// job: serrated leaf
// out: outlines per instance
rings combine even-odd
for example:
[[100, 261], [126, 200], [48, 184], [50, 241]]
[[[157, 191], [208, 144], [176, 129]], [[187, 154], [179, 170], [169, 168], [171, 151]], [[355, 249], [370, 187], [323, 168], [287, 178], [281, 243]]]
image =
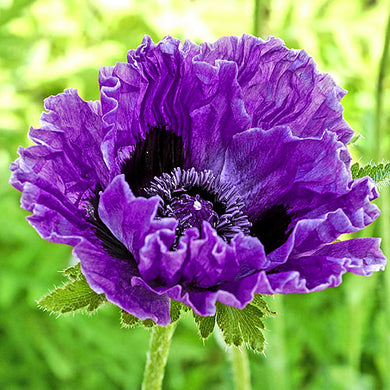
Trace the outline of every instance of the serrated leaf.
[[263, 314], [263, 316], [275, 316], [278, 314], [275, 312], [270, 310], [267, 303], [262, 296], [263, 295], [257, 294], [256, 295], [255, 293], [254, 298], [250, 304], [258, 308]]
[[38, 301], [38, 305], [43, 309], [49, 311], [60, 314], [71, 312], [81, 309], [85, 309], [89, 314], [106, 302], [105, 294], [98, 294], [91, 289], [85, 279], [81, 279], [79, 280], [75, 280], [60, 287], [51, 292]]
[[359, 163], [357, 162], [355, 163], [351, 166], [351, 170], [352, 178], [355, 179], [359, 177], [358, 175], [360, 167]]
[[239, 347], [244, 344], [249, 348], [258, 353], [263, 352], [265, 340], [262, 331], [265, 327], [262, 318], [269, 315], [274, 315], [275, 313], [270, 310], [263, 298], [259, 295], [255, 295], [254, 300], [241, 310], [236, 308], [217, 303], [216, 318], [217, 323], [222, 332], [223, 338], [228, 346], [233, 345]]
[[138, 318], [123, 310], [122, 309], [121, 316], [121, 323], [122, 327], [131, 328], [138, 327], [151, 328], [157, 325], [153, 320], [149, 319], [141, 320]]
[[214, 316], [202, 316], [196, 315], [194, 312], [193, 316], [199, 332], [202, 338], [205, 339], [213, 332], [215, 325], [215, 321], [216, 317]]
[[139, 326], [141, 322], [138, 318], [123, 310], [121, 312], [121, 323], [122, 327], [131, 328]]
[[180, 318], [181, 312], [181, 308], [182, 304], [179, 302], [172, 300], [171, 299], [170, 314], [171, 322], [175, 322], [176, 321]]
[[72, 281], [84, 279], [84, 275], [82, 274], [81, 269], [80, 263], [78, 263], [75, 265], [67, 268], [63, 271], [62, 271], [65, 276], [70, 280]]
[[146, 328], [151, 328], [157, 325], [152, 319], [146, 319], [142, 321], [141, 322], [142, 326]]
[[379, 189], [389, 184], [390, 180], [390, 164], [389, 162], [377, 164], [376, 165], [370, 164], [361, 167], [357, 161], [351, 167], [351, 171], [353, 179], [360, 178], [367, 176], [371, 177], [374, 181]]
[[190, 309], [191, 308], [187, 306], [180, 302], [173, 300], [171, 300], [170, 315], [171, 319], [171, 323], [176, 321], [179, 320], [183, 313], [188, 312]]
[[121, 316], [121, 324], [123, 327], [130, 328], [139, 327], [150, 328], [156, 326], [156, 323], [151, 319], [140, 320], [140, 319], [127, 312], [123, 310], [122, 309]]

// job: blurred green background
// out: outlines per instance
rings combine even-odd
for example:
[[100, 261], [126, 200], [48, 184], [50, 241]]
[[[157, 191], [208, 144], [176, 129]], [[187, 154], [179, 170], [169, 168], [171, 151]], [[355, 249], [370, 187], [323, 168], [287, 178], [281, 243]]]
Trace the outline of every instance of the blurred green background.
[[[384, 56], [385, 36], [390, 4], [388, 0], [271, 0], [265, 1], [225, 0], [0, 0], [0, 346], [0, 389], [139, 389], [150, 334], [142, 329], [128, 330], [119, 327], [119, 312], [113, 307], [105, 307], [91, 317], [78, 315], [56, 318], [38, 310], [34, 301], [63, 280], [58, 271], [66, 267], [71, 259], [71, 248], [42, 241], [24, 219], [26, 213], [19, 208], [19, 193], [7, 185], [10, 162], [15, 159], [18, 145], [28, 145], [27, 132], [30, 125], [37, 126], [45, 97], [70, 87], [77, 88], [84, 100], [98, 99], [98, 67], [126, 60], [126, 51], [139, 45], [145, 33], [157, 41], [167, 34], [197, 42], [214, 40], [222, 35], [254, 33], [265, 38], [269, 34], [280, 37], [292, 48], [303, 48], [315, 58], [320, 70], [328, 72], [350, 93], [343, 99], [346, 119], [361, 137], [350, 148], [354, 158], [366, 163], [390, 158], [390, 60]], [[270, 306], [280, 314], [269, 321], [266, 336], [268, 341], [265, 356], [250, 354], [253, 389], [348, 389], [355, 390], [390, 389], [390, 269], [369, 278], [346, 274], [340, 287], [313, 294], [269, 297]], [[233, 389], [229, 356], [216, 337], [211, 337], [203, 346], [190, 317], [178, 324], [171, 350], [163, 388], [169, 390], [189, 389], [228, 390]], [[383, 189], [380, 204], [384, 212], [379, 221], [362, 234], [383, 236], [383, 250], [390, 256], [389, 193]]]

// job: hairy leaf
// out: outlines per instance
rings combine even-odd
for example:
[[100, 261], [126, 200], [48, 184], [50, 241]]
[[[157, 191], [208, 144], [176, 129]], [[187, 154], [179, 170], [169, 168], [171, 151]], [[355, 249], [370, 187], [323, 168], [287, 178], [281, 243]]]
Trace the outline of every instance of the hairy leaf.
[[121, 323], [122, 327], [131, 328], [139, 326], [141, 321], [138, 318], [123, 310], [121, 312]]
[[218, 325], [222, 332], [225, 341], [227, 345], [234, 345], [238, 347], [244, 344], [249, 348], [258, 353], [263, 352], [265, 340], [262, 331], [265, 327], [262, 320], [265, 316], [274, 315], [275, 313], [270, 310], [263, 298], [259, 295], [255, 295], [254, 300], [241, 310], [236, 308], [217, 303], [216, 319]]
[[273, 316], [277, 315], [277, 313], [273, 311], [270, 310], [267, 303], [262, 296], [263, 295], [257, 294], [256, 295], [255, 293], [254, 298], [250, 304], [258, 308], [263, 314], [263, 316]]
[[45, 310], [60, 314], [63, 314], [69, 312], [73, 312], [77, 310], [84, 309], [89, 313], [94, 311], [107, 301], [104, 294], [98, 294], [91, 289], [81, 271], [80, 263], [77, 264], [64, 270], [63, 273], [69, 280], [69, 282], [51, 292], [42, 298], [37, 302], [40, 307]]
[[367, 176], [371, 177], [377, 185], [379, 189], [389, 184], [390, 180], [390, 162], [382, 163], [374, 165], [375, 164], [369, 164], [361, 167], [357, 161], [351, 166], [351, 170], [353, 179], [359, 178]]
[[202, 339], [206, 339], [213, 331], [215, 326], [215, 316], [205, 316], [207, 317], [196, 315], [194, 312], [194, 319], [197, 326]]
[[37, 302], [40, 307], [45, 310], [60, 314], [71, 312], [81, 309], [85, 309], [89, 313], [94, 311], [106, 301], [104, 294], [98, 294], [91, 289], [85, 279], [79, 279], [63, 285], [63, 287], [59, 287], [45, 296]]
[[142, 320], [123, 310], [121, 312], [121, 323], [122, 327], [130, 328], [139, 327], [141, 326], [145, 328], [151, 328], [155, 326], [156, 326], [156, 324], [153, 320], [149, 319]]
[[175, 322], [178, 321], [183, 313], [188, 311], [190, 308], [187, 306], [177, 301], [173, 300], [171, 300], [171, 304], [170, 311], [171, 322]]
[[72, 281], [79, 280], [83, 279], [84, 277], [81, 271], [81, 267], [79, 262], [75, 265], [67, 268], [63, 271], [62, 271], [65, 276]]

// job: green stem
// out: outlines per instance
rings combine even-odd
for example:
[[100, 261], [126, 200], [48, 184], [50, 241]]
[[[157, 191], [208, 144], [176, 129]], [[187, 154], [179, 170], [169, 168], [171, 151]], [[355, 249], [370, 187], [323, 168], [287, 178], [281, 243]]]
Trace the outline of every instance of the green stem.
[[249, 363], [247, 353], [245, 346], [241, 346], [241, 350], [236, 347], [232, 347], [231, 354], [233, 370], [235, 386], [235, 390], [251, 390], [250, 376]]
[[253, 23], [253, 34], [258, 37], [262, 37], [265, 38], [269, 33], [269, 22], [271, 11], [271, 0], [254, 0]]
[[175, 324], [171, 324], [165, 327], [157, 326], [153, 327], [147, 359], [142, 386], [142, 390], [160, 390], [162, 385], [163, 378], [172, 336], [175, 328]]
[[286, 319], [288, 315], [284, 306], [284, 302], [286, 297], [281, 294], [277, 294], [273, 296], [272, 303], [272, 309], [278, 313], [285, 313], [278, 316], [276, 320], [272, 322], [272, 331], [270, 331], [267, 338], [268, 342], [267, 354], [268, 358], [263, 362], [265, 363], [263, 379], [267, 386], [265, 388], [281, 390], [289, 390], [293, 388], [291, 374], [290, 376], [289, 353], [287, 346], [288, 335]]
[[[390, 51], [390, 6], [389, 4], [387, 24], [385, 30], [382, 56], [379, 65], [378, 76], [376, 88], [376, 100], [375, 121], [376, 161], [380, 161], [383, 157], [388, 158], [389, 152], [389, 143], [385, 142], [388, 137], [385, 126], [384, 115], [384, 93], [385, 79], [390, 75], [389, 71]], [[383, 309], [383, 318], [379, 323], [378, 328], [381, 333], [379, 337], [383, 341], [376, 357], [376, 363], [381, 374], [384, 388], [389, 388], [390, 384], [390, 373], [388, 369], [390, 360], [390, 341], [388, 336], [387, 325], [390, 320], [390, 273], [388, 268], [381, 277], [382, 285], [380, 287]], [[389, 222], [390, 208], [389, 204], [390, 200], [390, 191], [386, 187], [378, 200], [378, 205], [382, 211], [382, 216], [377, 224], [375, 233], [382, 236], [382, 248], [386, 256], [390, 256], [390, 224]]]
[[390, 8], [385, 33], [383, 51], [380, 63], [379, 68], [376, 91], [376, 111], [375, 115], [376, 123], [376, 139], [377, 145], [376, 154], [376, 162], [383, 157], [384, 150], [383, 149], [384, 142], [383, 113], [383, 102], [384, 82], [386, 74], [388, 70], [389, 53], [390, 41]]

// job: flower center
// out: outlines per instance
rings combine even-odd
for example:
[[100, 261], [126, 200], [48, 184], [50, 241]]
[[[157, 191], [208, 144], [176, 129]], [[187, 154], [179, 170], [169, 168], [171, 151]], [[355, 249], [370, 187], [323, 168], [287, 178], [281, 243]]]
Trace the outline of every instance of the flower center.
[[191, 196], [187, 194], [183, 194], [178, 197], [174, 197], [169, 205], [166, 207], [168, 215], [174, 217], [179, 221], [180, 229], [182, 231], [191, 227], [196, 227], [201, 230], [203, 220], [204, 221], [208, 221], [213, 226], [218, 220], [218, 215], [213, 209], [213, 204], [209, 201], [203, 200], [199, 195]]
[[229, 183], [222, 183], [208, 170], [198, 172], [193, 168], [186, 170], [177, 167], [170, 173], [165, 173], [151, 181], [145, 190], [149, 196], [158, 195], [162, 199], [157, 217], [174, 217], [178, 222], [177, 235], [178, 239], [187, 228], [195, 227], [201, 230], [203, 221], [209, 222], [223, 239], [229, 242], [234, 236], [240, 232], [248, 235], [251, 224], [242, 210], [244, 205], [234, 186]]

